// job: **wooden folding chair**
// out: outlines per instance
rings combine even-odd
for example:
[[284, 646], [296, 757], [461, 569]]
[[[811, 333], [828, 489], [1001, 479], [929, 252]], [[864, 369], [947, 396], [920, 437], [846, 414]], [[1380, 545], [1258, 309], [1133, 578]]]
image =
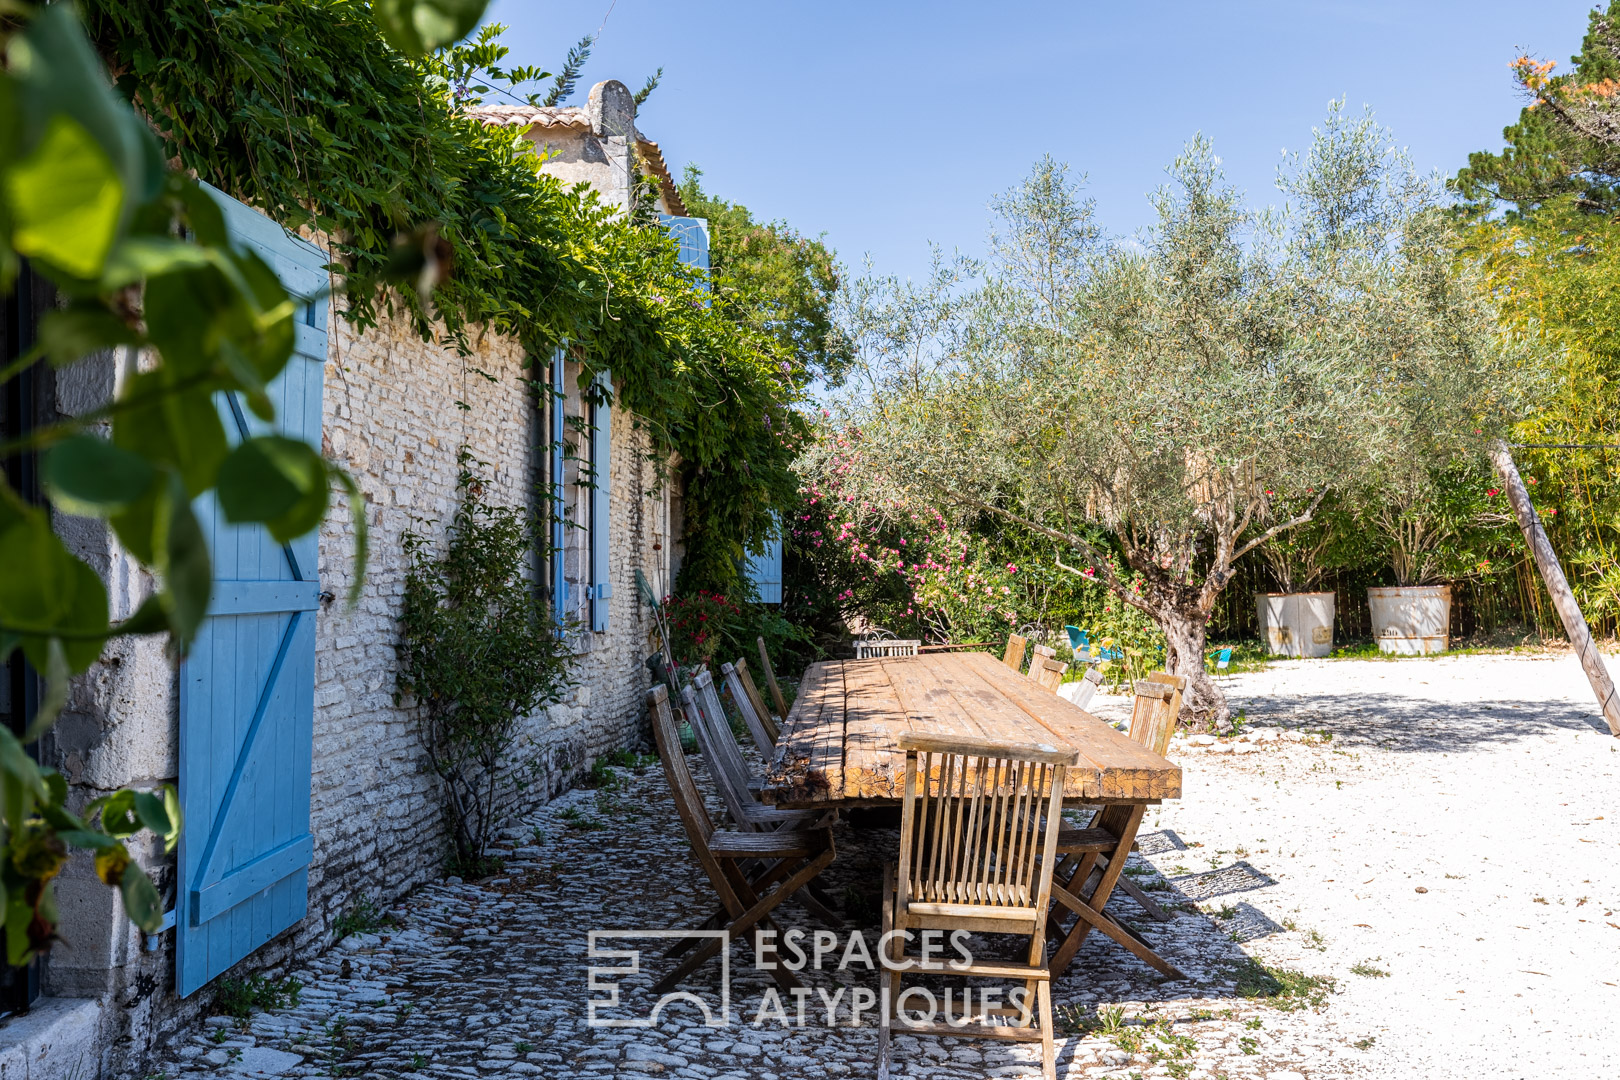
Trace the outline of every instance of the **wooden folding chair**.
[[[1038, 653], [1031, 660], [1029, 676], [1039, 685], [1055, 694], [1070, 665], [1057, 661], [1054, 656], [1045, 656]], [[1037, 646], [1037, 650], [1045, 647]]]
[[682, 691], [682, 701], [700, 751], [705, 759], [729, 814], [740, 828], [779, 827], [784, 824], [808, 824], [820, 816], [814, 811], [779, 810], [760, 803], [757, 794], [762, 782], [751, 771], [732, 732], [710, 675], [706, 670], [698, 673]]
[[[879, 1039], [879, 1079], [889, 1076], [891, 1030], [898, 1024], [902, 1032], [952, 1037], [982, 1037], [1041, 1042], [1044, 1078], [1056, 1080], [1049, 976], [1045, 955], [1046, 910], [1052, 883], [1066, 769], [1078, 761], [1077, 751], [1046, 746], [1017, 746], [963, 738], [912, 734], [899, 741], [907, 756], [898, 865], [886, 866], [882, 928], [890, 949], [881, 976], [882, 1009]], [[965, 994], [960, 1019], [948, 1007], [943, 1019], [915, 1020], [905, 1009], [899, 966], [913, 972], [1023, 981], [1022, 1005], [972, 1010]], [[926, 960], [906, 955], [904, 930], [957, 930], [1028, 935], [1027, 961]]]
[[[781, 829], [773, 832], [716, 830], [692, 777], [664, 686], [654, 686], [648, 693], [652, 727], [674, 801], [693, 852], [720, 900], [726, 936], [723, 947], [761, 927], [775, 929], [769, 914], [786, 899], [799, 891], [831, 863], [836, 853], [830, 829]], [[664, 994], [720, 951], [722, 943], [711, 938], [653, 986], [653, 994]], [[780, 986], [790, 992], [802, 983], [778, 962], [771, 973]], [[678, 945], [667, 956], [686, 950]]]
[[[778, 809], [764, 805], [756, 795], [760, 783], [750, 772], [727, 720], [708, 672], [703, 670], [683, 689], [682, 699], [700, 751], [704, 757], [726, 809], [734, 824], [741, 830], [766, 831], [830, 826], [835, 814], [819, 811]], [[799, 902], [814, 916], [828, 925], [841, 928], [843, 923], [830, 907], [831, 900], [810, 886], [800, 891]]]
[[774, 672], [763, 636], [759, 636], [756, 640], [761, 664], [761, 669], [767, 683], [767, 687], [772, 696], [772, 701], [776, 708], [778, 715], [785, 724], [788, 714], [788, 708]]
[[[1055, 976], [1064, 973], [1093, 927], [1102, 931], [1146, 963], [1175, 980], [1186, 976], [1160, 957], [1144, 939], [1108, 916], [1104, 910], [1115, 886], [1121, 887], [1154, 918], [1168, 922], [1172, 917], [1122, 873], [1146, 807], [1142, 803], [1103, 807], [1086, 829], [1063, 829], [1058, 838], [1058, 849], [1071, 871], [1061, 874], [1053, 889], [1054, 905], [1048, 925], [1052, 937], [1059, 942], [1051, 964]], [[1186, 677], [1157, 672], [1137, 684], [1129, 737], [1162, 757], [1166, 751], [1178, 717]], [[1064, 933], [1059, 916], [1060, 905], [1075, 913], [1075, 923]]]
[[743, 717], [757, 748], [768, 762], [774, 755], [775, 745], [779, 737], [779, 728], [774, 719], [769, 713], [749, 673], [745, 659], [740, 658], [734, 663], [722, 663], [722, 674], [734, 701]]
[[1017, 634], [1010, 634], [1007, 643], [1002, 660], [1004, 664], [1013, 670], [1021, 673], [1025, 654], [1028, 644], [1027, 639]]

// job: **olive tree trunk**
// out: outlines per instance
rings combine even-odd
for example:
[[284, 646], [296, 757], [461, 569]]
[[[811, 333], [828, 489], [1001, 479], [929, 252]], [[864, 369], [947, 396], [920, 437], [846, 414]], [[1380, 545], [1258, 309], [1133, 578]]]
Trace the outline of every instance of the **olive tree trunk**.
[[1217, 730], [1224, 731], [1230, 727], [1230, 709], [1223, 694], [1207, 670], [1205, 650], [1209, 614], [1195, 608], [1188, 610], [1168, 608], [1154, 613], [1155, 620], [1166, 637], [1166, 669], [1170, 674], [1184, 676], [1187, 680], [1183, 695], [1183, 715], [1192, 721], [1207, 723]]
[[1527, 543], [1569, 640], [1596, 696], [1610, 733], [1620, 738], [1620, 699], [1602, 656], [1592, 639], [1591, 633], [1538, 516], [1506, 444], [1498, 440], [1491, 450], [1492, 462], [1501, 478]]

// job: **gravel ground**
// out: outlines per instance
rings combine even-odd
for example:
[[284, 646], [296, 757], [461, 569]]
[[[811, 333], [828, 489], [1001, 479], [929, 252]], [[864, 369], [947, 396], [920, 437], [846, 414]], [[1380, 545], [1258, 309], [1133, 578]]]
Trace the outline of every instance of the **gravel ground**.
[[1620, 990], [1620, 741], [1609, 736], [1576, 660], [1563, 656], [1479, 655], [1396, 661], [1293, 661], [1231, 679], [1230, 695], [1253, 724], [1326, 730], [1334, 737], [1326, 743], [1231, 756], [1206, 749], [1184, 754], [1185, 797], [1158, 810], [1157, 825], [1205, 846], [1196, 853], [1224, 866], [1238, 855], [1267, 883], [1219, 903], [1247, 902], [1262, 916], [1300, 929], [1256, 937], [1244, 946], [1265, 962], [1330, 974], [1339, 986], [1322, 1015], [1322, 1039], [1340, 1045], [1373, 1040], [1351, 1074], [1360, 1077], [1620, 1078], [1620, 1037], [1614, 1029]]
[[[1620, 1038], [1612, 1034], [1620, 984], [1620, 741], [1607, 737], [1573, 658], [1472, 655], [1428, 660], [1286, 662], [1226, 682], [1249, 723], [1239, 740], [1178, 739], [1170, 755], [1185, 764], [1184, 798], [1151, 810], [1127, 872], [1175, 911], [1170, 924], [1151, 922], [1121, 893], [1111, 905], [1193, 980], [1168, 982], [1095, 933], [1053, 993], [1061, 1008], [1060, 1076], [1305, 1080], [1342, 1078], [1620, 1078]], [[715, 1030], [675, 1007], [652, 1030], [589, 1027], [586, 933], [590, 928], [689, 927], [710, 906], [657, 767], [624, 772], [617, 790], [571, 792], [508, 834], [506, 872], [481, 883], [448, 882], [422, 890], [389, 913], [393, 924], [351, 937], [292, 975], [304, 985], [297, 1004], [236, 1021], [219, 1016], [179, 1038], [145, 1076], [566, 1077], [675, 1076], [697, 1080], [812, 1080], [873, 1075], [873, 1022], [825, 1028], [812, 997], [808, 1025], [753, 1024], [769, 982], [740, 945], [731, 953], [733, 1025]], [[1030, 1048], [898, 1037], [897, 1074], [943, 1080], [1038, 1077]], [[897, 841], [893, 829], [841, 827], [827, 885], [853, 925], [874, 928], [868, 898]], [[668, 963], [645, 952], [642, 975], [618, 977], [628, 1011], [649, 1009], [648, 976]], [[719, 990], [716, 964], [685, 987], [708, 996]], [[1114, 719], [1129, 713], [1129, 699], [1101, 698], [1095, 712]], [[875, 986], [876, 976], [854, 970], [842, 984]], [[836, 993], [839, 977], [822, 971], [812, 985]], [[817, 927], [789, 905], [782, 924]]]

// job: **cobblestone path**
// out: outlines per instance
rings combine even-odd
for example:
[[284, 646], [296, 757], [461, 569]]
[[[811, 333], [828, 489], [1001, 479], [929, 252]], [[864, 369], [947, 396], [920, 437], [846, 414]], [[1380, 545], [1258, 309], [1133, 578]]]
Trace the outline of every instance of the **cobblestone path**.
[[[695, 1006], [671, 1005], [653, 1028], [590, 1027], [586, 1002], [609, 995], [588, 985], [588, 931], [694, 927], [714, 907], [678, 822], [658, 764], [638, 770], [622, 770], [613, 789], [572, 791], [505, 836], [503, 873], [478, 883], [447, 882], [420, 890], [388, 913], [393, 926], [350, 937], [290, 976], [303, 984], [296, 1005], [235, 1020], [218, 1015], [184, 1038], [149, 1075], [415, 1077], [473, 1078], [670, 1076], [703, 1080], [813, 1080], [874, 1075], [875, 1015], [869, 1012], [853, 1027], [848, 1004], [855, 988], [877, 986], [877, 973], [860, 968], [818, 971], [807, 980], [830, 995], [847, 986], [830, 1028], [819, 996], [806, 1002], [803, 1027], [792, 999], [757, 1023], [771, 979], [754, 968], [752, 950], [738, 943], [729, 955], [731, 1024], [708, 1028]], [[1322, 989], [1271, 982], [1244, 951], [1244, 913], [1228, 906], [1221, 922], [1199, 908], [1221, 909], [1223, 890], [1252, 888], [1241, 868], [1214, 874], [1175, 874], [1178, 887], [1154, 869], [1187, 871], [1188, 846], [1171, 831], [1155, 829], [1152, 810], [1128, 872], [1177, 911], [1170, 925], [1147, 920], [1121, 892], [1113, 906], [1195, 982], [1169, 982], [1096, 934], [1053, 992], [1060, 1009], [1060, 1076], [1293, 1079], [1350, 1076], [1356, 1051], [1324, 1025]], [[899, 1036], [896, 1041], [897, 1074], [941, 1080], [1039, 1076], [1035, 1047]], [[837, 860], [825, 878], [829, 891], [874, 947], [878, 936], [876, 899], [883, 861], [894, 856], [897, 830], [839, 825]], [[624, 992], [620, 1009], [602, 1009], [602, 1017], [645, 1017], [652, 1003], [646, 989], [666, 965], [658, 941], [603, 940], [603, 948], [642, 948], [641, 974], [606, 976]], [[684, 986], [719, 1007], [719, 964], [714, 961]], [[783, 927], [820, 928], [791, 903], [780, 910]], [[625, 967], [623, 959], [597, 959], [604, 967]]]

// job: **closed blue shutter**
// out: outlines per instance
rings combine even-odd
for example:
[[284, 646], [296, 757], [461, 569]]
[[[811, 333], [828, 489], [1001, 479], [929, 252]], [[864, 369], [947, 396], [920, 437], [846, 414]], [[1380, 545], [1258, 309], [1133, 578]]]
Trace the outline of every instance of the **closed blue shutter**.
[[609, 623], [609, 603], [612, 593], [609, 565], [610, 542], [611, 426], [611, 374], [604, 371], [597, 375], [592, 387], [590, 457], [592, 476], [590, 510], [591, 616], [592, 631], [606, 631]]
[[780, 604], [782, 600], [782, 584], [783, 546], [779, 519], [777, 519], [765, 544], [764, 551], [758, 555], [751, 555], [745, 567], [745, 577], [753, 584], [759, 603]]
[[[210, 493], [195, 506], [213, 554], [215, 581], [209, 614], [180, 673], [179, 791], [187, 827], [180, 842], [177, 906], [177, 985], [182, 996], [190, 994], [305, 916], [313, 845], [310, 818], [315, 659], [315, 613], [318, 606], [317, 537], [313, 532], [284, 546], [276, 544], [262, 527], [228, 525]], [[299, 308], [294, 357], [269, 389], [280, 432], [320, 446], [328, 306], [323, 297]], [[326, 254], [246, 206], [215, 191], [234, 239], [258, 252], [296, 296], [312, 297], [327, 285]], [[218, 403], [231, 442], [270, 429], [232, 396], [222, 395]]]

